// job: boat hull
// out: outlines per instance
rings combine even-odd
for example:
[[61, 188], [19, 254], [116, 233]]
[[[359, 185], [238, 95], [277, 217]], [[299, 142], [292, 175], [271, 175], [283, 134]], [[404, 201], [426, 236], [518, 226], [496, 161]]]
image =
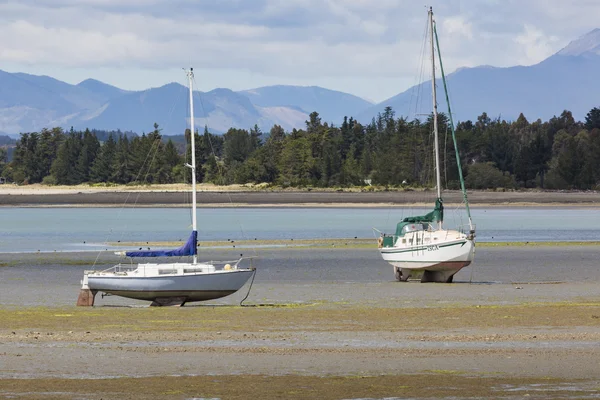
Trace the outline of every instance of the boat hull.
[[412, 275], [423, 272], [422, 278], [422, 282], [451, 282], [453, 275], [465, 267], [471, 264], [474, 258], [475, 246], [474, 241], [465, 237], [459, 237], [459, 238], [447, 241], [429, 242], [425, 245], [405, 246], [399, 245], [391, 247], [379, 248], [383, 259], [391, 264], [398, 280], [406, 280]]
[[204, 273], [180, 275], [148, 276], [142, 277], [115, 275], [87, 274], [87, 285], [90, 290], [133, 299], [151, 301], [173, 298], [182, 300], [182, 303], [218, 299], [233, 294], [246, 284], [255, 272], [252, 268], [227, 271], [218, 271], [210, 273]]

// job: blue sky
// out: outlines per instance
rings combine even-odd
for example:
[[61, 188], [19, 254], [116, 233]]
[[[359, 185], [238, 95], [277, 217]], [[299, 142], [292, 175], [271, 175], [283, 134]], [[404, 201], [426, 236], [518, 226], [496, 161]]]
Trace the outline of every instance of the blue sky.
[[[181, 67], [194, 66], [200, 91], [223, 87], [239, 90], [274, 84], [315, 85], [347, 92], [378, 102], [390, 97], [418, 83], [427, 8], [425, 4], [411, 0], [20, 0], [3, 0], [0, 8], [0, 70], [52, 76], [72, 84], [90, 77], [128, 90], [140, 90], [173, 82], [186, 82]], [[446, 69], [450, 71], [463, 66], [492, 65], [497, 67], [534, 64], [557, 52], [573, 40], [599, 26], [600, 0], [429, 0], [428, 4], [434, 7]]]

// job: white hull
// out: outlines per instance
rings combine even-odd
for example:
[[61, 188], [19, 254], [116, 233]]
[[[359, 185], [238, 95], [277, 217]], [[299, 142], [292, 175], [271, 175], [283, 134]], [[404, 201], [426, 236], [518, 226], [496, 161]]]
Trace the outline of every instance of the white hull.
[[474, 258], [475, 246], [474, 241], [461, 232], [451, 230], [443, 231], [417, 231], [398, 238], [393, 246], [379, 248], [384, 260], [392, 264], [398, 280], [407, 280], [413, 272], [426, 272], [423, 276], [423, 281], [450, 282], [454, 274], [471, 263]]
[[174, 264], [140, 264], [135, 268], [127, 269], [120, 265], [105, 271], [86, 271], [82, 284], [94, 293], [101, 292], [128, 298], [150, 301], [163, 304], [174, 303], [183, 304], [187, 302], [211, 300], [224, 297], [235, 293], [247, 283], [254, 273], [254, 268], [241, 268], [217, 269], [211, 264], [172, 263]]

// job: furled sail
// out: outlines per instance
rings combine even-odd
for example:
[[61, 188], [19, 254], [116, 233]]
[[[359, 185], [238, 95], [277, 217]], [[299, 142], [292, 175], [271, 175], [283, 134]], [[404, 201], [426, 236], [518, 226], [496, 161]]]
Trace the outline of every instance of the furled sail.
[[176, 249], [170, 250], [154, 250], [132, 251], [128, 251], [124, 254], [129, 257], [162, 257], [185, 256], [193, 256], [197, 254], [197, 231], [192, 231], [192, 232], [186, 243], [182, 246]]
[[437, 197], [435, 205], [434, 210], [425, 215], [421, 216], [414, 216], [403, 218], [402, 222], [416, 223], [425, 222], [436, 222], [443, 221], [443, 200]]
[[443, 212], [444, 208], [442, 198], [437, 198], [434, 209], [427, 214], [420, 216], [413, 216], [407, 217], [397, 224], [396, 231], [396, 236], [403, 236], [403, 230], [406, 225], [437, 222], [443, 221]]

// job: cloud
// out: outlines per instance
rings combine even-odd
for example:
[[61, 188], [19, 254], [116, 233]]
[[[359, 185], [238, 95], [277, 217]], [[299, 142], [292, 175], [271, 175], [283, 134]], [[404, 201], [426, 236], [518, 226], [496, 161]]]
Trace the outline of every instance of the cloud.
[[473, 39], [473, 27], [471, 22], [465, 20], [465, 18], [461, 16], [455, 16], [449, 18], [442, 21], [442, 27], [448, 34], [461, 36], [466, 39], [471, 40]]
[[[283, 80], [324, 81], [343, 78], [360, 80], [379, 79], [379, 87], [384, 79], [406, 79], [419, 75], [427, 8], [410, 0], [130, 0], [10, 0], [0, 4], [0, 36], [11, 39], [0, 41], [0, 63], [15, 65], [47, 65], [63, 69], [112, 67], [170, 69], [192, 64], [197, 68], [224, 70], [243, 70], [249, 73]], [[563, 47], [571, 40], [598, 26], [596, 16], [600, 14], [600, 3], [596, 0], [527, 0], [431, 0], [438, 25], [446, 69], [450, 72], [459, 67], [485, 64], [499, 66], [536, 63]]]
[[555, 36], [547, 35], [543, 32], [532, 25], [526, 24], [523, 32], [516, 36], [515, 40], [524, 56], [520, 63], [526, 65], [535, 63], [546, 58], [554, 53], [556, 48], [555, 44], [560, 40]]

